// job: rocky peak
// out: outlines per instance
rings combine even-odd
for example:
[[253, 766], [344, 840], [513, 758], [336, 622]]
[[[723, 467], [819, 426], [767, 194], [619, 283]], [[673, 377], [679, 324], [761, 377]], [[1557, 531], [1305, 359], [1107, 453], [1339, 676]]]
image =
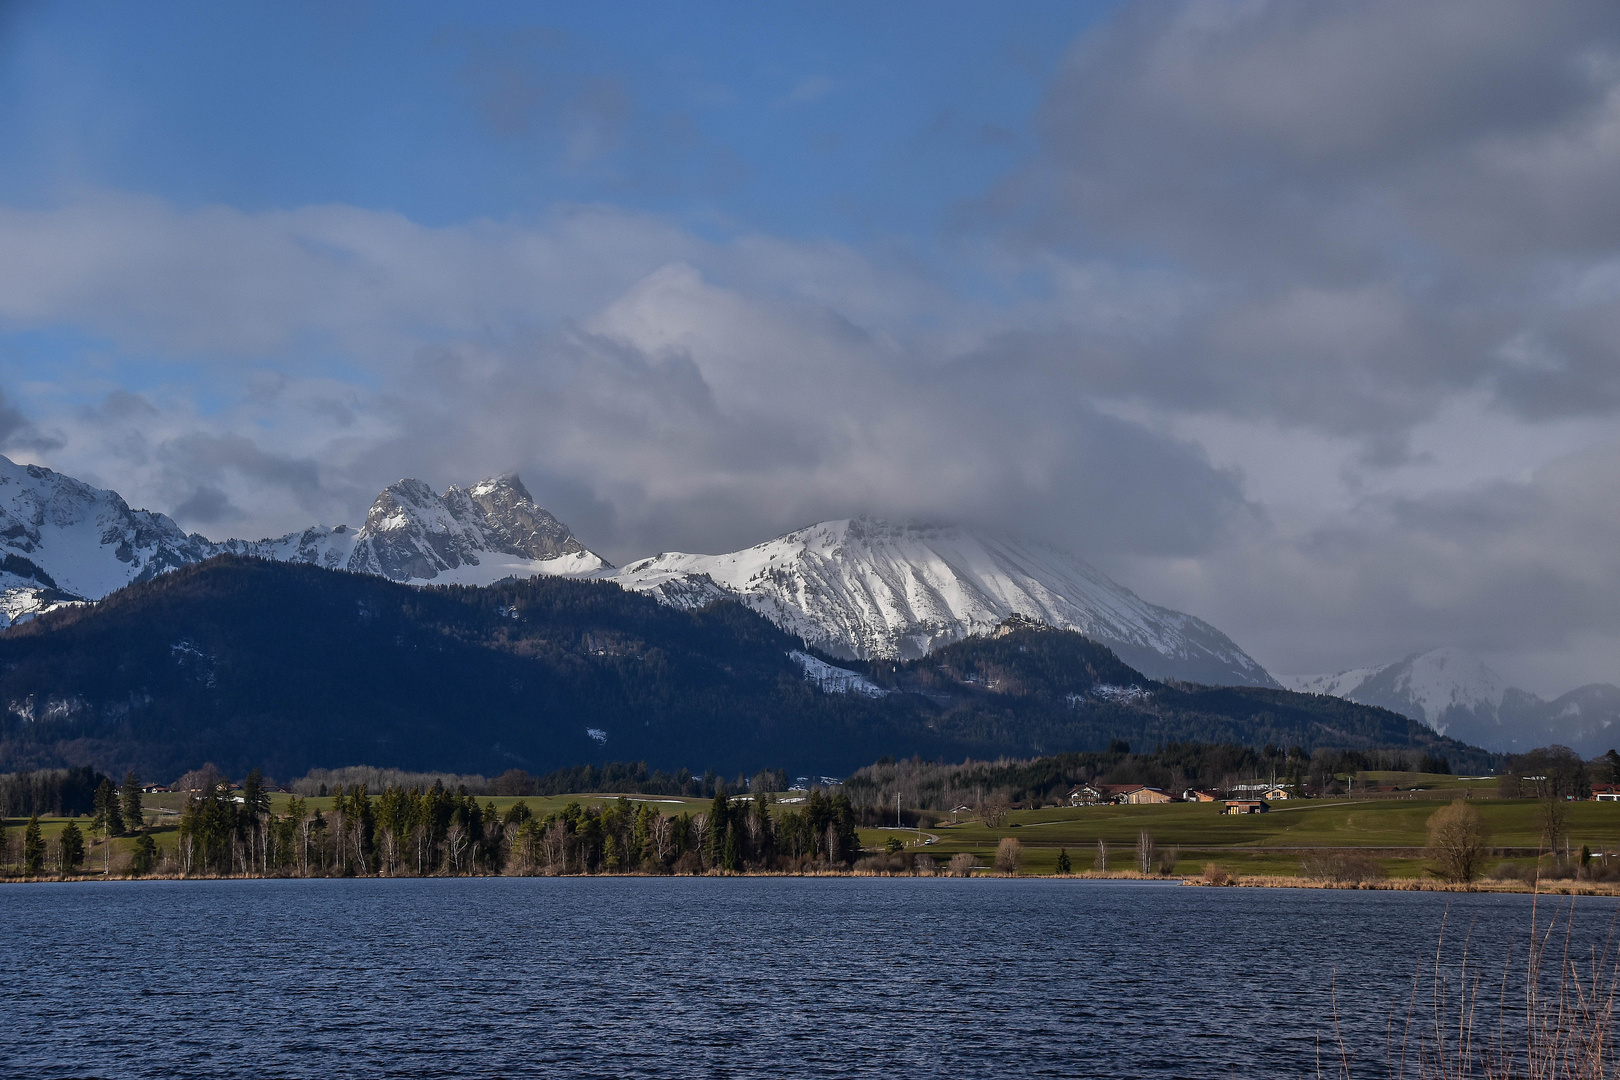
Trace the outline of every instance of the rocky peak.
[[[487, 539], [499, 550], [533, 559], [548, 559], [584, 552], [584, 547], [560, 521], [536, 504], [516, 474], [505, 474], [476, 483], [466, 493], [467, 498], [482, 512]], [[459, 489], [452, 488], [451, 493], [459, 493]]]

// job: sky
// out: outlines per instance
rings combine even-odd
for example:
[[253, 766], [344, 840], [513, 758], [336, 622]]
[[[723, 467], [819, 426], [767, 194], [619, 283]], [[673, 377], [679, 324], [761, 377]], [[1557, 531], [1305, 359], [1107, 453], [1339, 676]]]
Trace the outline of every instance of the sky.
[[589, 546], [617, 562], [664, 550], [729, 551], [823, 519], [863, 514], [1001, 529], [1069, 547], [1147, 598], [1209, 619], [1276, 674], [1336, 671], [1452, 644], [1478, 653], [1510, 682], [1547, 696], [1620, 675], [1620, 4], [1566, 0], [1259, 0], [973, 4], [36, 3], [0, 0], [0, 454], [77, 475], [212, 538], [273, 536], [317, 522], [357, 524], [382, 486], [410, 475], [441, 489], [511, 470]]

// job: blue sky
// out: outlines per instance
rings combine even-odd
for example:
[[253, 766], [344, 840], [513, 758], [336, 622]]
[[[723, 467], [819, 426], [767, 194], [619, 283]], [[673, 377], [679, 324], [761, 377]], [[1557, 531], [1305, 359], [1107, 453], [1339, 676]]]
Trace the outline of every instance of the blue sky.
[[5, 99], [0, 134], [11, 148], [0, 167], [0, 191], [16, 202], [50, 201], [67, 185], [90, 184], [158, 194], [182, 207], [221, 201], [248, 210], [333, 202], [400, 213], [426, 225], [539, 213], [559, 201], [602, 201], [672, 215], [697, 229], [756, 228], [782, 235], [930, 244], [950, 230], [954, 214], [1033, 148], [1029, 119], [1066, 46], [1105, 9], [1101, 4], [783, 4], [224, 4], [66, 4], [40, 5], [12, 18], [5, 42]]
[[1620, 57], [1620, 9], [1603, 0], [1202, 0], [1086, 4], [8, 4], [0, 17], [0, 452], [109, 487], [210, 537], [276, 535], [317, 521], [357, 523], [381, 486], [410, 474], [441, 488], [512, 470], [589, 544], [617, 561], [661, 550], [728, 550], [823, 519], [859, 513], [990, 525], [1071, 546], [1152, 600], [1208, 617], [1277, 673], [1347, 668], [1451, 643], [1480, 652], [1510, 679], [1545, 693], [1620, 675]]

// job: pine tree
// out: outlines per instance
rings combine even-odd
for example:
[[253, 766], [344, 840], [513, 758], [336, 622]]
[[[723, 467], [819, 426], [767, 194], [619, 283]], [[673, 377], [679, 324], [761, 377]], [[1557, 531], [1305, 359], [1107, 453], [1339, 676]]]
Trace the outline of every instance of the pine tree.
[[150, 834], [142, 833], [136, 841], [131, 863], [131, 868], [135, 874], [146, 874], [151, 872], [157, 861], [157, 853], [155, 841]]
[[126, 830], [139, 831], [143, 824], [143, 813], [141, 784], [135, 772], [131, 770], [126, 773], [121, 790], [122, 815]]
[[64, 873], [82, 865], [85, 855], [85, 846], [82, 832], [74, 821], [69, 820], [63, 830], [60, 837], [62, 868]]
[[38, 817], [34, 815], [27, 824], [24, 836], [24, 871], [27, 876], [37, 876], [44, 870], [45, 846]]
[[107, 837], [122, 835], [124, 831], [123, 821], [117, 790], [109, 778], [103, 777], [94, 795], [94, 817], [91, 828]]
[[1066, 849], [1061, 849], [1057, 858], [1056, 871], [1059, 874], [1066, 875], [1072, 873], [1072, 865]]

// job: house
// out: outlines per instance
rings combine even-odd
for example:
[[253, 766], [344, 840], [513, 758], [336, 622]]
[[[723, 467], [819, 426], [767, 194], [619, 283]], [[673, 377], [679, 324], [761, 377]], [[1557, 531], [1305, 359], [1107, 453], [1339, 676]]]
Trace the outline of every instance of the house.
[[1117, 803], [1134, 805], [1168, 803], [1174, 801], [1173, 797], [1159, 789], [1141, 785], [1130, 785], [1116, 791], [1113, 796], [1113, 801]]
[[1286, 789], [1281, 786], [1268, 789], [1263, 793], [1262, 798], [1266, 800], [1286, 800], [1296, 797]]
[[141, 790], [144, 795], [151, 795], [170, 792], [169, 786], [155, 783], [149, 783], [142, 786]]
[[1068, 797], [1070, 806], [1094, 805], [1109, 801], [1107, 793], [1099, 787], [1090, 785], [1081, 785], [1072, 790]]
[[1197, 802], [1201, 803], [1218, 801], [1218, 797], [1215, 793], [1199, 789], [1188, 789], [1183, 793], [1182, 801], [1187, 802]]
[[1609, 801], [1620, 802], [1620, 787], [1614, 784], [1594, 784], [1592, 788], [1592, 800], [1597, 801]]
[[1265, 802], [1260, 800], [1227, 800], [1222, 813], [1228, 815], [1262, 813], [1267, 812], [1269, 808]]

